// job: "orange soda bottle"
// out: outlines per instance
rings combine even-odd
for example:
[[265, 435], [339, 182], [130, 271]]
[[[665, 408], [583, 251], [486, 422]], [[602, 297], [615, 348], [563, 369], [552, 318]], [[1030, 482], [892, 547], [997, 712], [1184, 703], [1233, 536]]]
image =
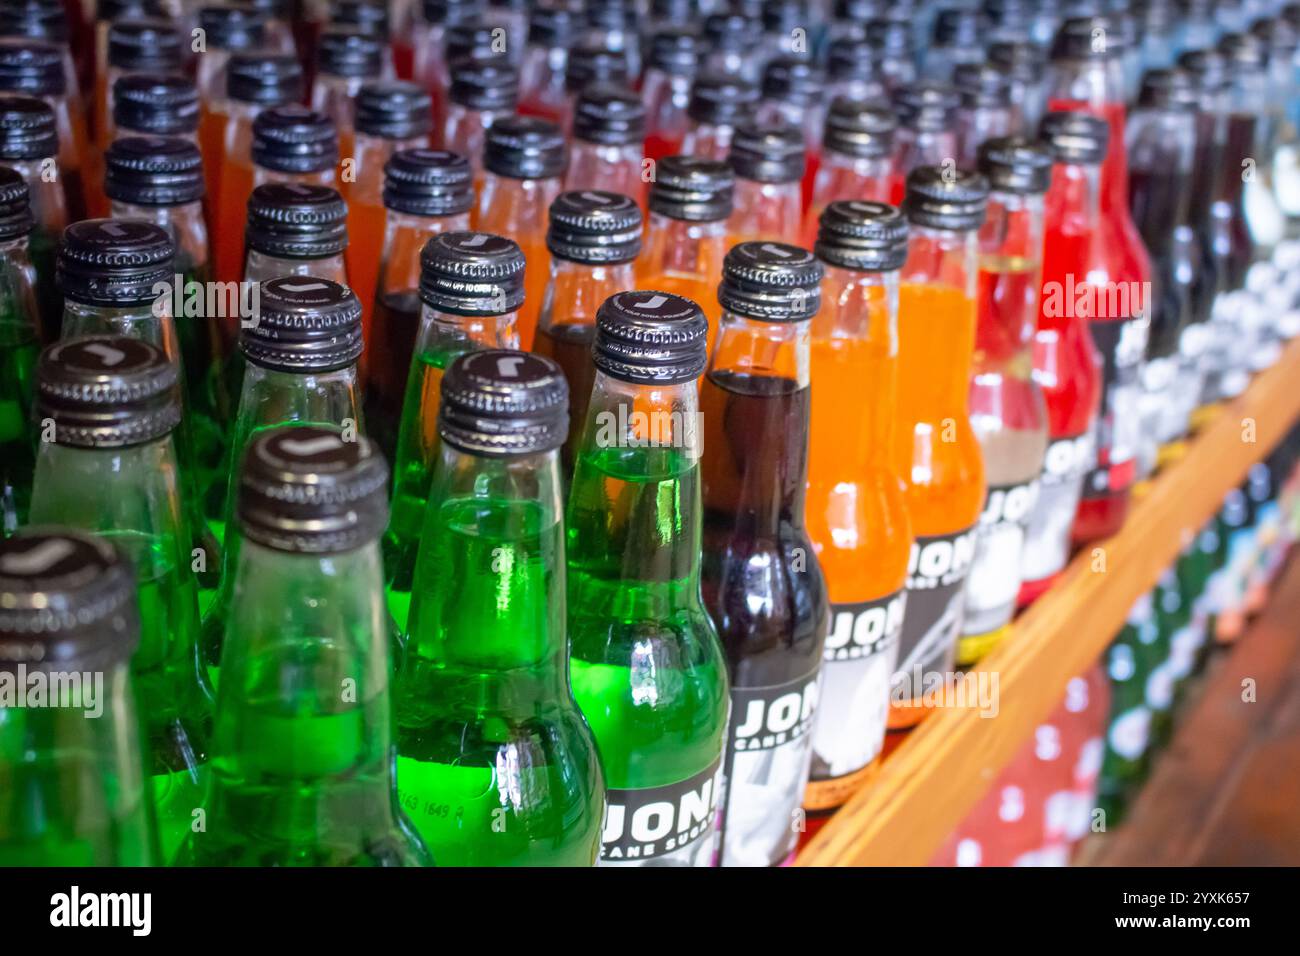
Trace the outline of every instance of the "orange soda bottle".
[[732, 214], [728, 221], [728, 247], [747, 241], [769, 241], [784, 242], [799, 234], [802, 218], [802, 180], [805, 168], [805, 146], [802, 132], [797, 127], [787, 124], [746, 124], [735, 130], [728, 158], [736, 176]]
[[550, 274], [532, 350], [559, 363], [569, 384], [570, 406], [569, 431], [561, 456], [566, 480], [571, 474], [575, 456], [585, 423], [596, 371], [592, 358], [592, 343], [596, 333], [596, 312], [604, 301], [619, 292], [636, 288], [633, 263], [640, 252], [642, 241], [642, 214], [632, 197], [612, 192], [588, 190], [563, 192], [550, 206], [547, 245], [552, 257]]
[[900, 275], [898, 424], [894, 444], [897, 467], [903, 478], [915, 538], [908, 566], [908, 600], [891, 694], [890, 729], [899, 730], [916, 725], [953, 670], [957, 642], [963, 626], [966, 579], [974, 556], [977, 526], [985, 496], [984, 465], [980, 446], [968, 416], [968, 403], [976, 327], [977, 232], [985, 217], [989, 185], [982, 176], [941, 166], [920, 166], [908, 176], [904, 212], [911, 228], [908, 255]]
[[372, 323], [366, 339], [366, 418], [369, 435], [378, 441], [387, 454], [394, 449], [421, 316], [421, 253], [431, 239], [443, 233], [468, 231], [473, 194], [471, 169], [465, 157], [444, 150], [408, 149], [394, 153], [385, 166], [384, 205], [387, 217], [376, 285]]
[[631, 197], [638, 205], [644, 205], [648, 177], [643, 175], [646, 112], [640, 97], [629, 88], [615, 84], [600, 83], [588, 87], [577, 99], [573, 123], [571, 152], [565, 178], [565, 189], [606, 191]]
[[550, 275], [550, 254], [545, 241], [550, 206], [561, 191], [561, 179], [566, 159], [565, 138], [555, 123], [533, 117], [511, 116], [495, 122], [487, 132], [483, 155], [484, 181], [472, 221], [477, 231], [495, 234], [514, 240], [526, 254], [525, 300], [519, 312], [518, 329], [521, 348], [531, 350], [544, 295]]
[[879, 202], [838, 200], [825, 207], [815, 251], [826, 267], [820, 312], [813, 319], [811, 333], [811, 439], [807, 501], [807, 526], [828, 586], [831, 626], [823, 653], [822, 680], [804, 808], [812, 817], [823, 816], [846, 802], [871, 777], [879, 761], [889, 711], [890, 685], [897, 659], [907, 597], [905, 588], [913, 535], [902, 482], [894, 453], [898, 351], [898, 274], [907, 254], [907, 223], [896, 208]]
[[893, 163], [894, 135], [897, 124], [893, 111], [878, 102], [837, 96], [827, 112], [819, 167], [814, 178], [811, 202], [805, 219], [804, 234], [806, 243], [811, 244], [817, 235], [821, 213], [833, 201], [844, 199], [860, 199], [887, 203], [896, 192], [897, 173]]
[[379, 38], [356, 27], [331, 25], [320, 36], [310, 104], [313, 109], [330, 118], [338, 132], [341, 156], [352, 156], [357, 97], [364, 82], [380, 78], [384, 47]]
[[724, 162], [691, 156], [667, 156], [657, 162], [648, 200], [649, 216], [645, 247], [637, 265], [638, 288], [670, 292], [700, 304], [709, 321], [708, 349], [711, 356], [722, 313], [715, 297], [727, 248], [726, 222], [732, 211], [735, 177], [732, 168]]
[[515, 115], [519, 91], [519, 73], [504, 56], [476, 56], [458, 58], [451, 66], [451, 78], [446, 97], [444, 122], [439, 131], [438, 141], [442, 148], [466, 157], [473, 168], [476, 193], [481, 190], [483, 174], [483, 152], [487, 131], [496, 121]]

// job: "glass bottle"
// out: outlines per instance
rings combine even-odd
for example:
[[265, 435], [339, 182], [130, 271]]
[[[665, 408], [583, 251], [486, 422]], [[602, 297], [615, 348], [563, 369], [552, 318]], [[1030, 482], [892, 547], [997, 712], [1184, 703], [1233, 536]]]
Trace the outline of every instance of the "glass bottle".
[[243, 279], [247, 282], [259, 282], [285, 275], [309, 276], [348, 285], [348, 276], [344, 253], [348, 245], [347, 207], [338, 191], [328, 186], [285, 182], [270, 182], [256, 187], [249, 198], [245, 241], [247, 249]]
[[758, 105], [759, 91], [757, 86], [733, 75], [710, 72], [700, 74], [693, 83], [687, 109], [688, 127], [679, 149], [682, 154], [713, 160], [724, 161], [729, 154], [735, 127], [749, 118]]
[[921, 59], [920, 75], [930, 81], [940, 83], [954, 83], [956, 68], [965, 65], [979, 65], [983, 60], [983, 34], [987, 27], [981, 12], [971, 7], [947, 6], [939, 9], [933, 21], [931, 43]]
[[959, 65], [954, 72], [954, 85], [961, 91], [960, 125], [956, 163], [959, 168], [977, 168], [979, 149], [987, 140], [1019, 134], [1021, 125], [1011, 97], [1010, 86], [1003, 71], [995, 66], [981, 63]]
[[201, 866], [429, 866], [434, 860], [398, 805], [390, 662], [386, 631], [378, 541], [386, 516], [387, 469], [373, 444], [359, 435], [348, 440], [331, 428], [294, 426], [264, 430], [252, 440], [240, 472], [236, 500], [243, 544], [235, 568], [214, 725], [212, 772], [204, 803], [208, 826], [189, 835], [180, 862]]
[[697, 383], [706, 363], [707, 322], [695, 303], [668, 293], [623, 291], [608, 298], [599, 308], [592, 358], [596, 368], [566, 515], [570, 673], [576, 699], [592, 725], [605, 769], [609, 803], [601, 847], [601, 866], [711, 866], [729, 707], [725, 657], [717, 632], [702, 602], [700, 579], [701, 543], [700, 440]]
[[598, 84], [612, 84], [620, 86], [630, 86], [636, 75], [630, 71], [627, 58], [622, 51], [610, 49], [599, 39], [588, 34], [571, 48], [568, 55], [565, 74], [565, 99], [562, 117], [557, 121], [561, 129], [568, 133], [571, 129], [577, 99], [588, 87]]
[[896, 120], [892, 111], [880, 103], [836, 97], [827, 113], [821, 164], [817, 174], [803, 229], [805, 244], [810, 246], [815, 240], [823, 211], [832, 201], [857, 199], [886, 203], [898, 190], [893, 159]]
[[330, 25], [320, 36], [310, 102], [312, 109], [329, 118], [338, 134], [340, 155], [353, 157], [357, 98], [363, 82], [380, 79], [385, 48], [379, 38], [355, 26]]
[[53, 432], [39, 447], [30, 514], [34, 524], [64, 525], [99, 534], [118, 547], [134, 567], [141, 640], [130, 661], [149, 753], [148, 765], [163, 861], [171, 862], [194, 819], [207, 773], [213, 694], [196, 656], [199, 610], [190, 534], [172, 434], [181, 417], [177, 368], [160, 349], [138, 339], [115, 336], [85, 336], [47, 346], [38, 363], [37, 419]]
[[904, 198], [903, 184], [914, 169], [923, 166], [939, 166], [948, 161], [950, 168], [959, 154], [958, 119], [961, 98], [957, 90], [951, 86], [926, 83], [901, 88], [894, 94], [893, 103], [898, 119], [898, 127], [895, 133], [896, 192], [889, 200], [898, 205]]
[[585, 89], [576, 101], [573, 121], [571, 153], [564, 179], [565, 189], [613, 192], [631, 197], [639, 205], [644, 204], [649, 174], [643, 158], [646, 123], [645, 109], [639, 96], [629, 88], [603, 84], [594, 84]]
[[699, 36], [687, 27], [683, 26], [659, 31], [654, 34], [649, 49], [641, 90], [647, 121], [645, 148], [645, 158], [657, 161], [667, 156], [679, 153], [689, 125], [687, 110], [701, 54], [701, 44]]
[[31, 416], [35, 385], [35, 368], [40, 339], [40, 321], [37, 306], [34, 269], [27, 249], [34, 225], [26, 184], [16, 171], [0, 165], [0, 540], [13, 534], [20, 525], [26, 524], [35, 462], [36, 437]]
[[462, 58], [452, 62], [450, 84], [448, 88], [445, 123], [441, 131], [440, 144], [447, 150], [465, 156], [470, 162], [475, 174], [476, 189], [480, 190], [483, 177], [483, 155], [487, 133], [496, 122], [515, 115], [519, 91], [519, 75], [516, 69], [501, 56]]
[[[794, 126], [802, 132], [805, 150], [805, 170], [802, 181], [801, 196], [803, 208], [809, 205], [821, 160], [823, 135], [826, 127], [828, 101], [824, 97], [826, 75], [807, 59], [796, 56], [785, 56], [770, 61], [764, 71], [761, 89], [762, 98], [757, 115], [759, 124], [781, 124]], [[790, 239], [790, 233], [781, 238]]]
[[492, 348], [460, 356], [446, 370], [439, 413], [440, 448], [421, 537], [407, 644], [398, 679], [399, 772], [402, 804], [440, 861], [452, 865], [592, 866], [599, 854], [606, 788], [592, 732], [573, 698], [568, 672], [562, 500], [558, 451], [566, 433], [567, 388], [558, 366], [543, 357]]
[[93, 107], [95, 146], [102, 152], [115, 137], [115, 125], [112, 114], [111, 92], [119, 79], [137, 73], [171, 73], [183, 71], [183, 61], [180, 36], [176, 22], [166, 19], [125, 19], [113, 22], [109, 27], [107, 41], [107, 67], [95, 92]]
[[702, 465], [703, 529], [702, 592], [727, 656], [732, 709], [719, 810], [718, 855], [721, 865], [779, 865], [792, 857], [802, 820], [801, 800], [809, 768], [820, 671], [829, 622], [826, 585], [804, 521], [809, 433], [810, 323], [820, 307], [821, 264], [806, 250], [780, 243], [752, 242], [733, 247], [727, 254], [717, 295], [724, 314], [700, 396], [705, 445]]
[[798, 235], [802, 218], [802, 182], [805, 166], [805, 145], [799, 127], [787, 125], [759, 125], [744, 123], [735, 130], [728, 158], [735, 174], [733, 211], [727, 223], [728, 246], [750, 241], [783, 241]]
[[515, 348], [517, 341], [516, 321], [524, 293], [524, 254], [513, 241], [498, 236], [472, 232], [443, 232], [429, 239], [421, 253], [419, 287], [420, 312], [407, 379], [396, 448], [392, 514], [383, 541], [389, 606], [401, 632], [405, 633], [432, 480], [439, 454], [438, 419], [443, 378], [454, 359], [467, 352], [485, 349]]
[[1020, 119], [1020, 131], [1026, 134], [1036, 130], [1046, 109], [1047, 94], [1046, 79], [1046, 56], [1042, 47], [1030, 42], [1009, 40], [992, 43], [988, 49], [988, 62], [1002, 71], [1008, 82], [1010, 97]]
[[544, 242], [550, 206], [561, 190], [561, 180], [567, 161], [565, 139], [556, 124], [533, 117], [508, 117], [494, 124], [488, 132], [484, 149], [484, 181], [472, 219], [474, 229], [512, 239], [523, 251], [528, 264], [525, 274], [525, 297], [518, 319], [519, 342], [523, 350], [531, 349], [550, 271], [550, 254]]
[[8, 782], [0, 793], [0, 865], [7, 867], [52, 866], [152, 866], [160, 862], [157, 834], [144, 761], [136, 696], [128, 663], [140, 640], [132, 569], [125, 556], [102, 538], [68, 530], [43, 529], [0, 540], [0, 669], [7, 681], [23, 686], [38, 673], [50, 682], [68, 681], [54, 706], [0, 708], [0, 766]]
[[528, 41], [520, 69], [520, 112], [559, 123], [563, 119], [565, 108], [565, 77], [569, 49], [578, 34], [580, 13], [562, 0], [534, 4], [529, 16]]

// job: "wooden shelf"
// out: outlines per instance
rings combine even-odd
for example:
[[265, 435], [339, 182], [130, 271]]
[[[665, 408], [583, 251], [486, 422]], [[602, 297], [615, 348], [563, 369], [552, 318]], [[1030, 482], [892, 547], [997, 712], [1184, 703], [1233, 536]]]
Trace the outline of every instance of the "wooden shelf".
[[1190, 442], [1187, 455], [1158, 474], [1147, 493], [1134, 503], [1122, 532], [1078, 554], [1055, 586], [1016, 620], [1012, 633], [978, 668], [998, 676], [998, 715], [986, 718], [975, 708], [937, 710], [884, 760], [875, 780], [826, 823], [799, 855], [796, 865], [924, 865], [1059, 701], [1069, 680], [1093, 664], [1120, 628], [1136, 598], [1150, 589], [1179, 553], [1183, 542], [1217, 512], [1227, 491], [1241, 483], [1251, 465], [1268, 454], [1300, 415], [1300, 342], [1289, 343], [1278, 363], [1255, 378], [1247, 392], [1231, 402]]

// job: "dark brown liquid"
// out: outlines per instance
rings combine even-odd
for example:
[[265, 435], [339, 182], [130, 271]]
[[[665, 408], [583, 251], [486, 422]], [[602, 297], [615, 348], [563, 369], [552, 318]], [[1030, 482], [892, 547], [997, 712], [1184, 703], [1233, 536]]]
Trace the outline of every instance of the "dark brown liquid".
[[595, 332], [594, 325], [583, 323], [566, 323], [547, 329], [540, 329], [532, 349], [537, 353], [553, 359], [559, 364], [569, 384], [570, 404], [570, 416], [568, 437], [562, 450], [562, 461], [566, 478], [571, 476], [574, 462], [581, 441], [596, 372], [591, 353]]
[[421, 307], [418, 292], [411, 290], [377, 296], [371, 330], [371, 338], [367, 345], [367, 373], [365, 411], [368, 434], [378, 442], [389, 461], [393, 460], [405, 391], [420, 321]]

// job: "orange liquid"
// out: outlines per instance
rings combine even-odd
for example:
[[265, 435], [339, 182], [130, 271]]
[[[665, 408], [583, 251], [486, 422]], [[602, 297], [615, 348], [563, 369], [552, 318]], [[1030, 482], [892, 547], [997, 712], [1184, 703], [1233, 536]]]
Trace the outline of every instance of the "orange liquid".
[[202, 157], [206, 190], [206, 207], [208, 219], [207, 223], [210, 235], [216, 235], [215, 211], [219, 208], [221, 171], [224, 164], [224, 145], [226, 122], [226, 117], [224, 113], [204, 107], [201, 113], [198, 133], [200, 149]]
[[518, 331], [521, 350], [532, 350], [538, 319], [550, 273], [550, 254], [545, 242], [550, 204], [560, 191], [559, 180], [513, 180], [502, 177], [487, 177], [473, 228], [480, 231], [510, 238], [519, 244], [525, 256], [526, 266], [524, 280], [525, 300], [518, 314]]
[[214, 262], [217, 281], [226, 282], [237, 281], [242, 278], [244, 254], [244, 238], [248, 200], [254, 187], [254, 170], [251, 164], [232, 158], [225, 162], [221, 169], [220, 201], [216, 208], [217, 230], [214, 239]]
[[[692, 239], [688, 234], [696, 224], [668, 220], [666, 228], [647, 229], [643, 251], [637, 263], [637, 284], [639, 289], [669, 292], [689, 299], [701, 307], [708, 320], [708, 354], [712, 356], [721, 317], [721, 309], [717, 300], [717, 287], [721, 277], [723, 260], [728, 247], [726, 234], [712, 234]], [[655, 220], [660, 224], [667, 220]]]

